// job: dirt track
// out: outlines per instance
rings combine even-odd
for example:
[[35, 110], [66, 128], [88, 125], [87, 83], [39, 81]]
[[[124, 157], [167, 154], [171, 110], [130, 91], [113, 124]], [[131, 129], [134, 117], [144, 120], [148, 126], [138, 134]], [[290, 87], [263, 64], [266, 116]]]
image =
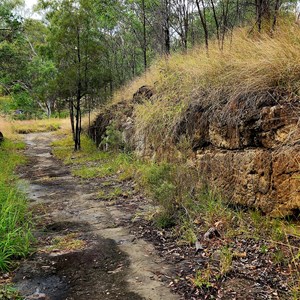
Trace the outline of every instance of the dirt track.
[[[38, 225], [35, 235], [37, 239], [38, 249], [34, 255], [20, 265], [14, 278], [14, 282], [26, 299], [48, 299], [55, 300], [72, 299], [76, 300], [139, 299], [167, 300], [179, 298], [175, 295], [170, 293], [167, 280], [168, 268], [156, 254], [152, 245], [131, 235], [126, 225], [133, 216], [134, 212], [121, 210], [117, 207], [98, 200], [96, 196], [100, 189], [106, 187], [99, 182], [91, 182], [81, 181], [71, 175], [69, 169], [51, 155], [51, 142], [55, 139], [55, 135], [50, 133], [26, 134], [25, 139], [27, 146], [26, 154], [29, 160], [27, 165], [21, 169], [22, 178], [28, 182], [28, 193], [31, 204]], [[80, 241], [83, 246], [73, 249], [69, 247], [58, 249], [53, 246], [54, 241], [68, 236], [75, 240]]]

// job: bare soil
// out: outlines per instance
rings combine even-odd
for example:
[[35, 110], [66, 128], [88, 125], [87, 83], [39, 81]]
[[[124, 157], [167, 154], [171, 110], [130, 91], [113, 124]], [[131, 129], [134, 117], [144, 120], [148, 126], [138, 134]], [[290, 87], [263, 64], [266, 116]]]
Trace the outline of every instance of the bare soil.
[[[14, 276], [13, 281], [25, 299], [78, 300], [94, 299], [92, 300], [126, 299], [130, 300], [149, 299], [180, 299], [177, 295], [173, 294], [168, 287], [171, 281], [170, 267], [165, 264], [163, 258], [157, 255], [155, 249], [150, 243], [138, 238], [130, 232], [129, 226], [137, 211], [147, 210], [146, 202], [134, 193], [128, 199], [128, 204], [124, 210], [124, 205], [112, 204], [97, 198], [99, 191], [106, 188], [108, 182], [102, 181], [84, 181], [72, 176], [69, 167], [65, 166], [51, 155], [51, 143], [55, 138], [55, 134], [51, 133], [26, 134], [25, 139], [27, 146], [26, 154], [28, 158], [28, 163], [20, 169], [21, 177], [28, 182], [27, 194], [30, 200], [30, 205], [37, 225], [35, 233], [37, 250], [31, 257], [21, 263]], [[124, 184], [123, 189], [133, 189], [130, 185]], [[58, 242], [66, 239], [66, 244]], [[113, 185], [120, 184], [114, 181]]]

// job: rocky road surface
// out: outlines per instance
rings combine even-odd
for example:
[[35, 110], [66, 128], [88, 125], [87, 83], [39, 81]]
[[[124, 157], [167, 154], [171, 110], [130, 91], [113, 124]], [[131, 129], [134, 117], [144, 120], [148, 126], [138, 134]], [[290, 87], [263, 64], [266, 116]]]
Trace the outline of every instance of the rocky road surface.
[[37, 250], [31, 257], [21, 263], [13, 279], [14, 283], [26, 299], [71, 300], [107, 300], [111, 299], [134, 300], [144, 299], [163, 300], [180, 299], [176, 295], [171, 293], [168, 287], [169, 268], [157, 254], [151, 244], [131, 234], [127, 225], [129, 220], [134, 217], [134, 211], [129, 210], [119, 210], [117, 205], [109, 205], [104, 201], [100, 201], [97, 196], [99, 192], [105, 185], [98, 182], [89, 182], [81, 180], [72, 176], [69, 168], [51, 155], [51, 143], [55, 138], [55, 134], [51, 133], [26, 134], [25, 139], [27, 146], [26, 154], [29, 162], [20, 170], [22, 178], [27, 182], [27, 191], [34, 217], [38, 225], [35, 231]]

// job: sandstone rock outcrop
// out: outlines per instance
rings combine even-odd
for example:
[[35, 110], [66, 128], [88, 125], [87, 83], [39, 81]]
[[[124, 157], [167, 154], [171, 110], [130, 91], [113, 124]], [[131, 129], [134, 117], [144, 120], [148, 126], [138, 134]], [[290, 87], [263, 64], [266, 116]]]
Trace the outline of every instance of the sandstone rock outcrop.
[[[282, 216], [297, 213], [300, 208], [300, 105], [299, 100], [289, 101], [282, 99], [275, 99], [266, 97], [241, 99], [227, 102], [224, 106], [213, 110], [209, 108], [193, 109], [189, 108], [187, 112], [192, 118], [183, 117], [185, 124], [181, 122], [179, 128], [185, 128], [184, 134], [188, 134], [191, 138], [196, 155], [196, 162], [204, 180], [210, 185], [216, 187], [232, 203], [259, 208], [264, 212], [276, 216]], [[180, 133], [177, 127], [177, 135]], [[192, 107], [197, 107], [194, 103]]]
[[149, 100], [154, 95], [154, 91], [152, 87], [148, 86], [141, 86], [135, 94], [134, 92], [133, 98], [134, 99], [132, 99], [134, 103], [141, 103], [145, 100]]
[[92, 125], [88, 128], [88, 132], [89, 136], [93, 139], [98, 147], [105, 136], [107, 127], [113, 123], [117, 129], [121, 130], [125, 139], [124, 142], [127, 144], [131, 143], [125, 137], [129, 136], [131, 139], [133, 135], [130, 131], [132, 127], [128, 123], [128, 118], [130, 118], [133, 112], [133, 104], [128, 101], [123, 101], [112, 105], [108, 107], [102, 112], [98, 114]]
[[[263, 212], [276, 216], [285, 216], [290, 214], [299, 213], [300, 207], [300, 103], [298, 98], [290, 99], [285, 96], [269, 93], [247, 95], [238, 99], [220, 101], [216, 104], [200, 99], [192, 102], [182, 114], [173, 129], [173, 145], [177, 144], [183, 137], [187, 137], [195, 154], [195, 163], [201, 174], [202, 180], [219, 190], [229, 202], [245, 206], [260, 208]], [[141, 103], [141, 94], [145, 102], [153, 96], [146, 87], [142, 87], [134, 96], [132, 100], [120, 103], [99, 115], [90, 131], [91, 135], [98, 145], [105, 132], [105, 127], [113, 120], [122, 132], [124, 140], [140, 155], [146, 152], [154, 151], [152, 145], [139, 133], [135, 129], [134, 107], [135, 103]]]

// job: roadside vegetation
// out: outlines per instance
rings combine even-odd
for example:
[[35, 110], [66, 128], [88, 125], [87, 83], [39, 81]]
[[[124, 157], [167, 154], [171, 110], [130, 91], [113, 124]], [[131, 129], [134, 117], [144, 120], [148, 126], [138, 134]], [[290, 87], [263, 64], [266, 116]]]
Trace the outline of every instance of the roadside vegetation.
[[[178, 246], [178, 254], [184, 256], [201, 253], [201, 262], [191, 270], [183, 270], [174, 283], [174, 287], [186, 280], [201, 296], [216, 292], [216, 287], [235, 273], [244, 276], [247, 263], [253, 275], [257, 262], [267, 270], [265, 276], [254, 280], [264, 282], [271, 276], [270, 284], [278, 285], [283, 295], [293, 299], [300, 299], [300, 245], [299, 224], [295, 220], [270, 218], [258, 211], [228, 203], [218, 191], [202, 180], [202, 174], [194, 164], [193, 157], [202, 146], [211, 142], [206, 139], [207, 132], [202, 132], [202, 120], [214, 116], [221, 125], [230, 124], [233, 129], [244, 126], [239, 121], [240, 116], [254, 111], [263, 100], [283, 101], [297, 109], [300, 90], [300, 29], [293, 13], [298, 1], [227, 1], [168, 1], [164, 0], [122, 1], [40, 1], [36, 9], [44, 14], [45, 21], [22, 19], [17, 15], [18, 1], [4, 1], [0, 11], [0, 18], [6, 29], [0, 35], [0, 57], [4, 63], [0, 73], [0, 111], [13, 119], [44, 118], [69, 113], [72, 132], [64, 133], [65, 121], [54, 119], [38, 121], [13, 121], [11, 129], [5, 123], [0, 128], [8, 138], [0, 145], [0, 269], [7, 270], [11, 265], [11, 259], [23, 257], [30, 251], [30, 220], [27, 214], [24, 194], [17, 187], [14, 169], [24, 161], [19, 152], [25, 146], [9, 135], [56, 130], [61, 139], [53, 144], [53, 154], [71, 167], [73, 175], [85, 180], [102, 180], [110, 187], [110, 182], [134, 182], [135, 191], [153, 199], [153, 213], [145, 217], [155, 229], [161, 242], [170, 241], [170, 247]], [[91, 126], [91, 111], [109, 101], [96, 117], [104, 119], [101, 140], [96, 146], [86, 135], [81, 138], [82, 120], [86, 127]], [[129, 118], [138, 141], [144, 141], [145, 159], [137, 157], [131, 151], [135, 145], [126, 145], [122, 135], [123, 125]], [[113, 201], [127, 194], [120, 186], [98, 192], [98, 198]], [[152, 96], [133, 101], [133, 94], [144, 84], [151, 90]], [[67, 241], [56, 240], [58, 247], [74, 247]], [[229, 103], [233, 104], [226, 112], [221, 110]], [[196, 113], [195, 121], [191, 116], [189, 108]], [[207, 115], [196, 115], [201, 111], [208, 111]], [[238, 114], [230, 114], [231, 109]]]
[[33, 120], [19, 121], [15, 121], [11, 123], [12, 129], [15, 133], [20, 134], [36, 133], [41, 132], [47, 132], [56, 131], [61, 128], [61, 124], [66, 121], [65, 120], [53, 119], [47, 119], [43, 120]]
[[12, 260], [23, 258], [30, 252], [31, 248], [32, 235], [30, 230], [31, 226], [30, 216], [27, 209], [26, 197], [18, 184], [18, 178], [15, 174], [16, 167], [25, 162], [25, 160], [21, 153], [25, 146], [23, 142], [12, 140], [7, 138], [0, 144], [0, 269], [3, 271], [8, 270], [13, 267]]
[[[288, 283], [287, 289], [290, 299], [300, 299], [300, 280], [299, 259], [300, 255], [299, 234], [299, 224], [293, 220], [271, 218], [256, 210], [252, 210], [228, 204], [217, 191], [201, 183], [196, 168], [181, 160], [175, 163], [161, 162], [152, 162], [139, 159], [129, 152], [118, 150], [101, 152], [88, 137], [84, 136], [82, 142], [82, 152], [72, 152], [72, 140], [63, 134], [59, 141], [54, 142], [53, 154], [72, 167], [72, 173], [83, 180], [97, 179], [106, 182], [108, 187], [114, 180], [121, 183], [133, 180], [135, 184], [135, 192], [143, 194], [153, 200], [153, 211], [142, 216], [157, 228], [158, 234], [168, 240], [171, 235], [177, 246], [190, 249], [193, 256], [197, 252], [199, 245], [203, 243], [203, 236], [210, 231], [219, 237], [205, 250], [205, 263], [202, 267], [196, 268], [193, 274], [184, 274], [190, 284], [206, 293], [214, 290], [216, 286], [234, 273], [240, 260], [251, 261], [267, 262], [272, 264], [273, 271], [285, 277]], [[119, 187], [112, 190], [99, 191], [99, 199], [114, 202], [117, 198], [125, 199], [129, 196]], [[217, 265], [214, 261], [217, 256]]]

